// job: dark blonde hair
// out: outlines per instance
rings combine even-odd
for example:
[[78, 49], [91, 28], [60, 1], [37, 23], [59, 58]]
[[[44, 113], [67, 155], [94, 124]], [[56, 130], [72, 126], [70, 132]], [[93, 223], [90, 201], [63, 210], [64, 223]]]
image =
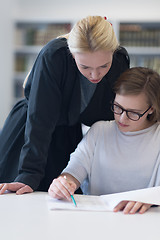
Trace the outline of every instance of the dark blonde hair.
[[71, 53], [81, 53], [100, 50], [115, 51], [118, 47], [119, 45], [112, 26], [111, 23], [104, 19], [104, 17], [98, 16], [89, 16], [85, 18], [84, 18], [76, 23], [69, 34], [67, 38], [68, 38], [68, 45]]
[[115, 83], [114, 90], [116, 94], [125, 95], [138, 95], [143, 92], [147, 98], [148, 104], [148, 105], [153, 107], [154, 109], [153, 113], [148, 115], [148, 120], [153, 121], [160, 121], [160, 76], [158, 73], [151, 69], [143, 67], [134, 67], [129, 69], [122, 73]]

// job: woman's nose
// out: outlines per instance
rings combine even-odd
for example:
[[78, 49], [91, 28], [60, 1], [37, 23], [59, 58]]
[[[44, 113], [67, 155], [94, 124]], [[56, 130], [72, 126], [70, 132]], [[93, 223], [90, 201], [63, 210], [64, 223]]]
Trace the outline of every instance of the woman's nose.
[[128, 119], [128, 118], [125, 111], [120, 115], [120, 120], [124, 120]]
[[98, 70], [93, 70], [91, 73], [91, 78], [96, 80], [99, 79], [100, 74]]

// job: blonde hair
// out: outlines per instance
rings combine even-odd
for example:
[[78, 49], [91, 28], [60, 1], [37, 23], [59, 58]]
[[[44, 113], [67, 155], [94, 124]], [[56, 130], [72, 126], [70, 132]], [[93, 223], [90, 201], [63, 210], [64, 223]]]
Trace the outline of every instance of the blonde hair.
[[77, 52], [82, 53], [87, 52], [91, 52], [99, 50], [105, 50], [114, 52], [118, 47], [119, 45], [112, 26], [111, 23], [104, 19], [104, 17], [98, 16], [89, 16], [81, 20], [76, 23], [67, 37], [68, 45], [69, 48], [71, 53], [75, 53]]
[[122, 95], [137, 95], [143, 92], [147, 98], [147, 102], [149, 106], [153, 106], [154, 110], [153, 113], [148, 115], [148, 120], [155, 122], [156, 121], [160, 122], [160, 76], [158, 73], [151, 69], [143, 67], [133, 67], [122, 73], [115, 83], [114, 89], [115, 93]]

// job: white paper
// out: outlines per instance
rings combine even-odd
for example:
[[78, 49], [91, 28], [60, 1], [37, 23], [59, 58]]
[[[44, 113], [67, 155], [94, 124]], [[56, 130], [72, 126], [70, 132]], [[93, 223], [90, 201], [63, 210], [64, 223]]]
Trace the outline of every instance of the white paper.
[[142, 189], [131, 191], [119, 193], [114, 194], [104, 195], [101, 196], [106, 204], [107, 204], [110, 209], [112, 209], [120, 202], [124, 200], [134, 201], [151, 204], [154, 205], [160, 205], [160, 186], [156, 187]]
[[48, 196], [47, 200], [49, 209], [52, 210], [61, 210], [59, 209], [68, 210], [75, 210], [92, 211], [103, 211], [107, 210], [107, 208], [105, 203], [102, 199], [101, 201], [101, 197], [98, 196], [84, 195], [75, 194], [74, 197], [74, 198], [76, 202], [77, 207], [72, 203], [74, 202], [70, 202], [66, 200], [59, 200], [52, 198]]
[[73, 203], [66, 200], [58, 200], [47, 196], [47, 201], [49, 209], [54, 210], [68, 210], [99, 211], [113, 211], [114, 207], [120, 202], [124, 200], [135, 201], [146, 203], [154, 205], [160, 205], [160, 186], [157, 187], [149, 188], [132, 191], [125, 192], [113, 194], [103, 195], [99, 196], [87, 195], [81, 195], [75, 194], [74, 196], [77, 206], [76, 208]]

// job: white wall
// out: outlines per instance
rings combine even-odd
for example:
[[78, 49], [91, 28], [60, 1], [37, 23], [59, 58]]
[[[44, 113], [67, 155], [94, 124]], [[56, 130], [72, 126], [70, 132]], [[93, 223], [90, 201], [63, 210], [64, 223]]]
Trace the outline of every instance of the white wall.
[[159, 11], [160, 7], [160, 1], [158, 0], [147, 1], [145, 0], [103, 0], [80, 0], [78, 1], [72, 0], [17, 0], [16, 1], [19, 11], [18, 13], [19, 17], [28, 18], [28, 17], [35, 18], [41, 18], [48, 19], [46, 18], [61, 19], [78, 19], [84, 16], [91, 15], [98, 15], [107, 16], [111, 19], [131, 19], [136, 20], [134, 19], [155, 20], [160, 19], [160, 15]]
[[112, 21], [122, 20], [153, 21], [160, 21], [160, 0], [154, 0], [150, 1], [142, 0], [131, 0], [133, 1], [126, 0], [122, 1], [118, 0], [82, 0], [78, 1], [72, 0], [4, 0], [0, 7], [0, 31], [1, 35], [0, 40], [0, 85], [0, 128], [2, 127], [4, 120], [8, 114], [13, 102], [12, 103], [13, 95], [12, 75], [13, 63], [12, 59], [13, 55], [12, 53], [13, 49], [13, 26], [14, 20], [22, 19], [41, 20], [56, 20], [61, 21], [65, 20], [76, 21], [79, 19], [88, 15], [97, 15], [106, 16]]
[[12, 36], [12, 32], [13, 30], [11, 17], [12, 5], [12, 0], [4, 0], [0, 7], [0, 127], [1, 127], [4, 120], [8, 114], [9, 111], [11, 106], [12, 96], [12, 84], [11, 80], [12, 72]]

